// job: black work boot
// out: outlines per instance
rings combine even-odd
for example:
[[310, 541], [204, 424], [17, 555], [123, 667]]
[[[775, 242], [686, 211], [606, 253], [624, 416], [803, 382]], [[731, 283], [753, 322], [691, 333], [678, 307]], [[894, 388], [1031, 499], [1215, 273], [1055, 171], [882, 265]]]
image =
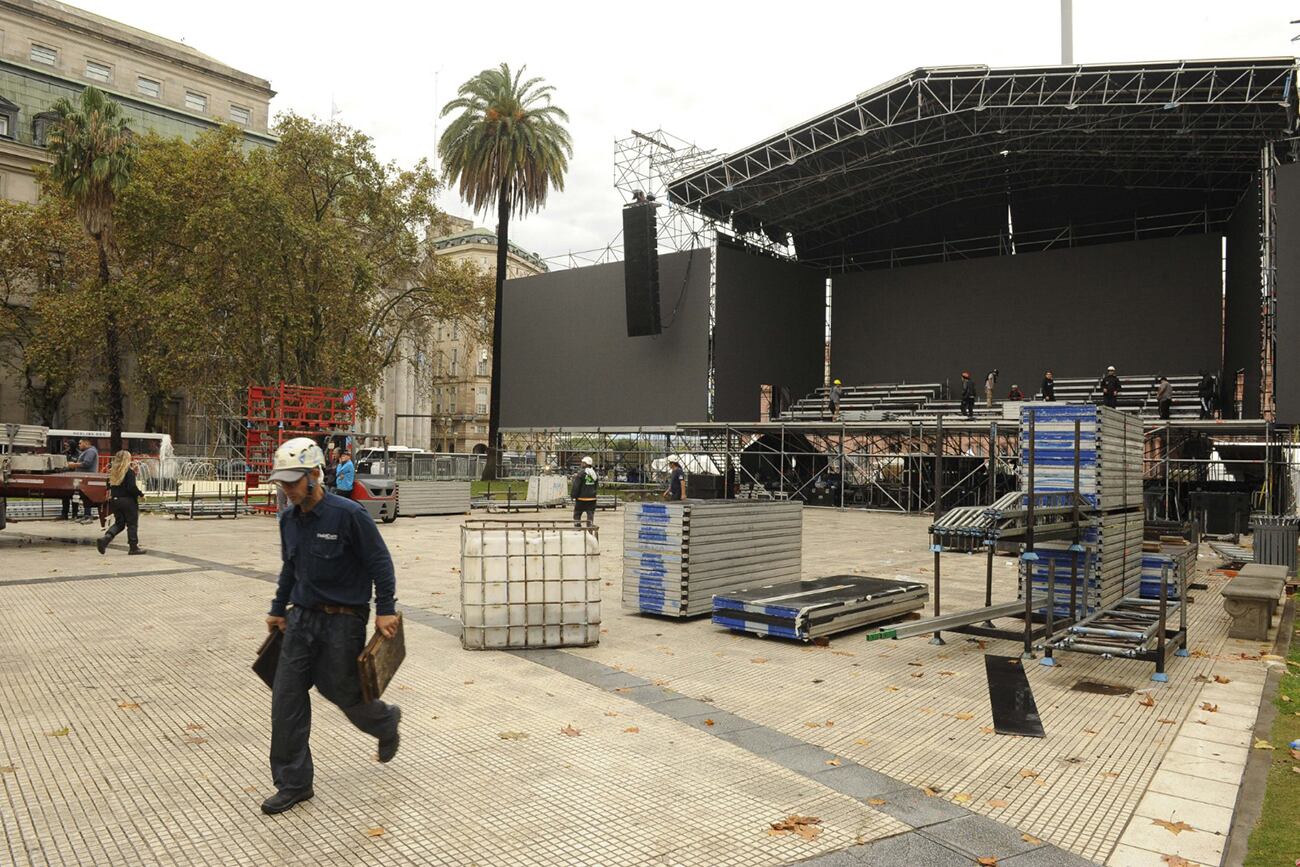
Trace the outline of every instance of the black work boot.
[[128, 555], [142, 555], [148, 552], [138, 547], [133, 547], [128, 550]]
[[106, 549], [109, 543], [110, 539], [106, 536], [98, 539], [95, 544], [98, 551], [102, 556], [106, 553]]
[[297, 804], [310, 799], [314, 797], [314, 790], [308, 789], [295, 792], [285, 791], [279, 791], [262, 802], [261, 807], [262, 812], [268, 815], [278, 814], [288, 810]]
[[396, 754], [400, 745], [400, 733], [399, 729], [401, 717], [401, 708], [395, 705], [393, 707], [395, 717], [393, 737], [379, 741], [377, 757], [379, 762], [384, 763], [390, 762]]

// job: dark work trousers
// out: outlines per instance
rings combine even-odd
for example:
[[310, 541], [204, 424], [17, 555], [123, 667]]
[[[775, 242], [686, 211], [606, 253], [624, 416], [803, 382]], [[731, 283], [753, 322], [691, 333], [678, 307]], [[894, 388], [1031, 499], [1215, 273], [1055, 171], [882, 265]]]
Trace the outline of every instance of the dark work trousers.
[[594, 526], [595, 520], [596, 500], [575, 500], [574, 513], [573, 517], [575, 526], [581, 526], [583, 514], [586, 514], [587, 526]]
[[975, 400], [973, 396], [971, 397], [963, 397], [961, 401], [961, 412], [969, 418], [973, 417], [973, 411]]
[[314, 770], [309, 744], [311, 724], [310, 687], [315, 686], [321, 695], [339, 707], [357, 728], [378, 740], [396, 735], [396, 708], [378, 700], [363, 704], [356, 660], [365, 646], [367, 622], [362, 617], [348, 614], [331, 614], [293, 606], [289, 612], [272, 694], [272, 731], [270, 761], [274, 785], [278, 791], [298, 792], [312, 787]]
[[112, 499], [111, 506], [114, 519], [113, 525], [107, 530], [105, 538], [110, 541], [125, 529], [127, 533], [129, 547], [135, 550], [138, 546], [138, 524], [139, 510], [138, 501], [133, 497], [120, 497]]
[[1171, 413], [1172, 400], [1168, 399], [1159, 401], [1158, 406], [1160, 419], [1170, 419]]
[[1112, 408], [1117, 408], [1118, 404], [1117, 393], [1103, 393], [1103, 405]]

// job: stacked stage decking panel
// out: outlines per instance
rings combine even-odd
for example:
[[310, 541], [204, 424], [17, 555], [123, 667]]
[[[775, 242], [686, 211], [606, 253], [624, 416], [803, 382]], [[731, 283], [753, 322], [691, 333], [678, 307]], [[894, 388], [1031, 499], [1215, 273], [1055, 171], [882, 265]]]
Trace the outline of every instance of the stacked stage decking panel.
[[400, 481], [397, 486], [397, 514], [402, 517], [462, 514], [470, 512], [470, 481]]
[[1160, 545], [1161, 551], [1143, 551], [1140, 590], [1140, 596], [1145, 599], [1158, 599], [1160, 594], [1160, 584], [1164, 567], [1169, 566], [1167, 599], [1179, 599], [1179, 589], [1185, 580], [1190, 583], [1195, 568], [1197, 555], [1196, 547], [1190, 544], [1166, 544]]
[[730, 629], [807, 641], [864, 625], [899, 619], [908, 613], [922, 608], [928, 597], [928, 586], [919, 582], [846, 575], [838, 575], [814, 580], [785, 582], [718, 594], [713, 599], [713, 623]]
[[768, 502], [725, 500], [690, 500], [668, 503], [630, 503], [626, 505], [622, 598], [625, 609], [684, 617], [711, 613], [713, 595], [782, 581], [799, 580], [801, 568], [802, 504], [797, 502]]
[[[1082, 498], [1095, 506], [1094, 526], [1081, 535], [1080, 584], [1076, 600], [1083, 615], [1112, 605], [1139, 592], [1142, 566], [1143, 517], [1142, 508], [1143, 427], [1140, 419], [1118, 410], [1090, 405], [1037, 402], [1022, 406], [1020, 431], [1023, 486], [1028, 486], [1028, 466], [1033, 463], [1035, 492], [1070, 491], [1074, 484], [1074, 423], [1079, 421], [1079, 490]], [[1056, 613], [1065, 614], [1069, 612], [1072, 552], [1068, 541], [1051, 541], [1034, 546], [1039, 559], [1029, 563], [1034, 587], [1046, 592], [1049, 563], [1056, 562]], [[1029, 427], [1031, 409], [1034, 416], [1034, 432], [1031, 439]]]

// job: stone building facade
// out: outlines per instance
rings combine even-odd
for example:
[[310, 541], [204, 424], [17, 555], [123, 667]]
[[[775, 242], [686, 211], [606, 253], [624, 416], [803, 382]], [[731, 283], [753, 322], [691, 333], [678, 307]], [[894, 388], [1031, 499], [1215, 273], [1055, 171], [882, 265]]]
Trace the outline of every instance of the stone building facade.
[[[37, 199], [35, 167], [50, 162], [45, 150], [45, 130], [52, 106], [61, 96], [75, 101], [86, 86], [96, 86], [118, 102], [132, 130], [190, 139], [226, 123], [242, 127], [247, 147], [272, 146], [275, 140], [268, 133], [271, 98], [275, 95], [268, 81], [233, 68], [185, 45], [53, 0], [0, 0], [0, 198], [29, 204]], [[72, 427], [103, 428], [101, 403], [88, 391], [68, 396], [57, 424]], [[160, 425], [179, 442], [186, 442], [197, 421], [185, 398], [176, 398], [164, 410]], [[0, 370], [0, 420], [27, 421], [29, 414], [17, 385], [5, 370]], [[127, 392], [126, 429], [140, 429], [146, 412], [145, 401]]]

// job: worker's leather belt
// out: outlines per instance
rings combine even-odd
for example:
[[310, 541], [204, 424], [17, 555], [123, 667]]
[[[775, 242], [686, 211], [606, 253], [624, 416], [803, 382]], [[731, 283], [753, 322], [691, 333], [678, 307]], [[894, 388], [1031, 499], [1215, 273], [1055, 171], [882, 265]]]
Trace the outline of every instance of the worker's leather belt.
[[363, 610], [347, 606], [333, 605], [324, 605], [312, 606], [310, 609], [321, 613], [334, 615], [337, 614], [343, 614], [359, 616], [363, 616]]

